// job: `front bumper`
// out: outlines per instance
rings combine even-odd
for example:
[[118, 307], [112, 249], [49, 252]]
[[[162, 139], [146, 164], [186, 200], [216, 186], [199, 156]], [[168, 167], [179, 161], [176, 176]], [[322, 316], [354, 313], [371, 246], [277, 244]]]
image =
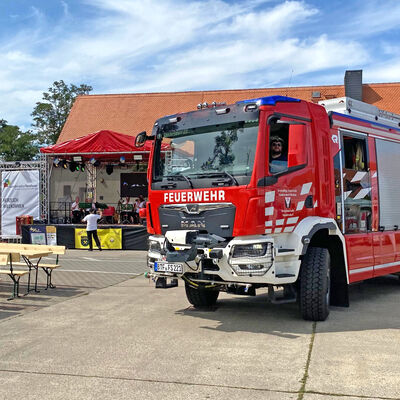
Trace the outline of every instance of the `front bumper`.
[[[193, 260], [174, 262], [168, 261], [165, 253], [166, 241], [165, 236], [150, 236], [149, 241], [148, 264], [150, 277], [188, 277], [192, 280], [199, 282], [210, 282], [222, 284], [241, 284], [280, 285], [292, 283], [297, 280], [300, 264], [299, 257], [293, 253], [280, 254], [274, 246], [274, 238], [264, 236], [250, 236], [234, 238], [228, 242], [210, 247], [198, 246], [196, 250], [197, 255]], [[255, 248], [257, 253], [261, 248], [265, 249], [264, 254], [240, 254], [236, 251], [239, 247], [243, 249]], [[178, 244], [174, 243], [173, 246], [176, 252], [188, 251], [190, 244]], [[167, 264], [171, 264], [170, 271], [158, 271], [157, 266], [161, 263], [163, 267]]]

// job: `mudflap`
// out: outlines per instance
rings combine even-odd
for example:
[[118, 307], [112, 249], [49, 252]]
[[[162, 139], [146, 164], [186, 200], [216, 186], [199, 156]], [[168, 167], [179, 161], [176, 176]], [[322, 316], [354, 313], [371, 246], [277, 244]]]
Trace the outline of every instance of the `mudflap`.
[[331, 273], [331, 280], [330, 303], [331, 306], [342, 307], [349, 307], [349, 286], [347, 283], [346, 279], [341, 278]]

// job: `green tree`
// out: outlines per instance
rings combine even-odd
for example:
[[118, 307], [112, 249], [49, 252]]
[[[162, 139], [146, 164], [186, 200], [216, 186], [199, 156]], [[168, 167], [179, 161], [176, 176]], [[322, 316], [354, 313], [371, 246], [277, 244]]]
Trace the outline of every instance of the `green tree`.
[[9, 126], [5, 120], [0, 120], [0, 159], [3, 161], [28, 161], [33, 159], [38, 153], [38, 148], [32, 143], [35, 141], [35, 137], [30, 131], [22, 132], [18, 126], [10, 125]]
[[38, 139], [40, 144], [45, 144], [50, 145], [56, 143], [59, 136], [65, 123], [71, 108], [75, 100], [78, 95], [87, 95], [92, 89], [92, 87], [84, 84], [77, 86], [73, 84], [68, 85], [62, 80], [58, 81], [55, 81], [48, 91], [43, 93], [43, 97], [41, 102], [37, 102], [35, 107], [31, 115], [34, 121], [32, 124], [38, 134]]

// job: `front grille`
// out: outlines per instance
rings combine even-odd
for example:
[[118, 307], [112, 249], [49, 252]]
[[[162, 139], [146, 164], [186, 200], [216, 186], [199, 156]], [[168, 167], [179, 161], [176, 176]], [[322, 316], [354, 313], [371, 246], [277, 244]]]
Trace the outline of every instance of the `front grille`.
[[189, 203], [187, 204], [179, 204], [163, 205], [159, 208], [164, 208], [166, 209], [180, 211], [184, 212], [188, 214], [199, 214], [204, 211], [213, 210], [230, 207], [233, 205], [230, 203], [199, 203], [201, 204], [193, 203]]
[[168, 231], [173, 230], [200, 230], [209, 232], [225, 238], [232, 236], [235, 218], [236, 208], [232, 203], [209, 203], [205, 204], [201, 203], [197, 204], [193, 203], [183, 204], [163, 205], [159, 207], [159, 216], [162, 235]]

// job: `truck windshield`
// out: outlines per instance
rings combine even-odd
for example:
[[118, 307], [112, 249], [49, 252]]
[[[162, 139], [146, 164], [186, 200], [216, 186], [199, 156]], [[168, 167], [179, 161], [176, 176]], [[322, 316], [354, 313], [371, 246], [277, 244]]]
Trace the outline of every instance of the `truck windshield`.
[[162, 142], [168, 146], [166, 151], [160, 151], [161, 146], [157, 146], [159, 150], [155, 152], [153, 181], [161, 181], [166, 180], [181, 181], [193, 186], [198, 179], [222, 179], [229, 185], [238, 185], [242, 180], [238, 177], [249, 177], [245, 180], [249, 181], [252, 173], [258, 133], [258, 120], [244, 121], [174, 131], [165, 133]]

